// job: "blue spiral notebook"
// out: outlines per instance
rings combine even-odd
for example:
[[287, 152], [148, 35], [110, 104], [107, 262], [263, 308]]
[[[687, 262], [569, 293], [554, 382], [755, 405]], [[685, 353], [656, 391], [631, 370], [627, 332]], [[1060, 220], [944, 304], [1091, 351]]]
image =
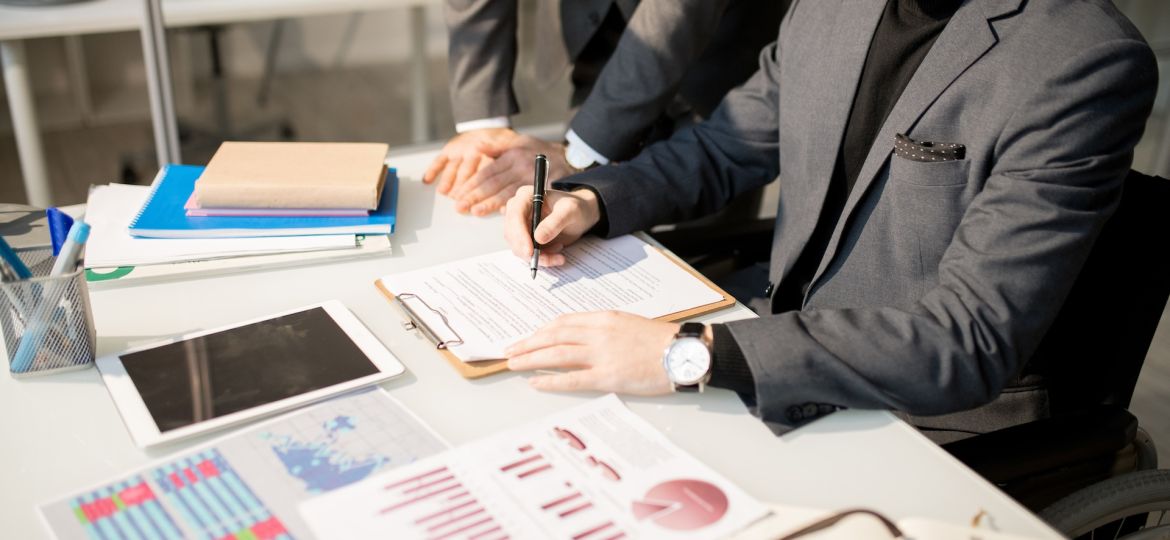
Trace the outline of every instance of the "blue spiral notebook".
[[395, 223], [398, 182], [395, 169], [388, 169], [378, 208], [367, 216], [345, 217], [187, 217], [185, 206], [204, 167], [172, 164], [164, 167], [153, 182], [151, 194], [136, 218], [130, 224], [129, 231], [132, 236], [151, 238], [209, 238], [343, 234], [388, 235], [393, 233]]

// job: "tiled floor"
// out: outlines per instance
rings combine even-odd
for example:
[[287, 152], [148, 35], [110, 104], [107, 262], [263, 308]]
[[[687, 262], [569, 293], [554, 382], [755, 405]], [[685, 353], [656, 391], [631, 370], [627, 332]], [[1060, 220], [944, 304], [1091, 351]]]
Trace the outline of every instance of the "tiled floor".
[[[409, 83], [401, 74], [408, 71], [391, 67], [281, 76], [274, 86], [273, 103], [268, 109], [257, 111], [254, 102], [256, 81], [232, 81], [233, 115], [240, 126], [283, 115], [292, 123], [299, 139], [328, 141], [351, 140], [385, 141], [393, 145], [409, 144]], [[53, 187], [60, 204], [84, 202], [87, 185], [119, 180], [123, 161], [135, 164], [146, 182], [153, 175], [152, 138], [148, 122], [138, 122], [49, 132], [43, 135]], [[1162, 467], [1170, 467], [1170, 315], [1165, 315], [1136, 390], [1131, 408], [1159, 445]], [[522, 97], [522, 102], [532, 104], [517, 123], [538, 124], [561, 120], [564, 113], [564, 84], [547, 91], [523, 90], [531, 95]], [[12, 136], [0, 136], [0, 201], [9, 202], [25, 200]], [[434, 111], [433, 121], [439, 138], [452, 134], [452, 120], [446, 92], [445, 64], [437, 63], [431, 68]], [[211, 105], [204, 99], [182, 115], [185, 125], [209, 126]], [[200, 147], [189, 146], [183, 150], [185, 163], [204, 163], [214, 146], [205, 144]]]

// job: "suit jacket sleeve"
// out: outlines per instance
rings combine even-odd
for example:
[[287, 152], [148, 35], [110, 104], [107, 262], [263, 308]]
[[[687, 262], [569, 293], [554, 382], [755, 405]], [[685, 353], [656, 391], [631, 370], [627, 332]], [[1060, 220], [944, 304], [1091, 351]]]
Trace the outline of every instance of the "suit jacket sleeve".
[[653, 144], [631, 161], [593, 169], [564, 179], [553, 185], [561, 190], [588, 186], [599, 194], [606, 222], [599, 224], [599, 231], [610, 237], [645, 229], [657, 224], [678, 222], [709, 214], [721, 208], [736, 195], [771, 182], [779, 171], [776, 103], [779, 99], [777, 45], [765, 47], [760, 56], [761, 68], [742, 86], [730, 92], [707, 121], [678, 131], [669, 139]]
[[620, 39], [616, 49], [603, 68], [595, 85], [570, 124], [570, 128], [592, 148], [610, 160], [625, 160], [635, 155], [654, 121], [662, 115], [677, 93], [688, 68], [702, 53], [714, 35], [728, 0], [643, 0], [636, 9]]
[[516, 114], [520, 110], [512, 86], [517, 54], [517, 0], [446, 0], [445, 17], [449, 32], [449, 70], [452, 107], [455, 122], [461, 122]]

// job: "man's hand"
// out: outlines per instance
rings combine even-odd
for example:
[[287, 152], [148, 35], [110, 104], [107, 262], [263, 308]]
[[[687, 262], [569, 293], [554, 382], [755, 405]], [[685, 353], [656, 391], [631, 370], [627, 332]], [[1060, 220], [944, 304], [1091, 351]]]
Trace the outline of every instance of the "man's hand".
[[522, 185], [532, 185], [534, 173], [534, 159], [537, 154], [543, 154], [549, 159], [548, 182], [555, 181], [574, 172], [565, 161], [563, 145], [524, 135], [517, 135], [513, 138], [499, 142], [485, 142], [478, 147], [482, 154], [493, 159], [465, 182], [457, 182], [449, 197], [457, 201], [455, 208], [458, 212], [482, 216], [500, 210]]
[[468, 131], [457, 135], [449, 140], [428, 168], [423, 177], [423, 182], [429, 184], [438, 180], [437, 191], [441, 194], [448, 194], [452, 188], [464, 183], [476, 173], [491, 162], [491, 157], [485, 155], [481, 148], [501, 146], [518, 136], [511, 128], [485, 128]]
[[569, 370], [563, 373], [536, 375], [528, 379], [531, 386], [541, 391], [596, 391], [640, 395], [656, 395], [670, 393], [673, 389], [662, 363], [662, 355], [679, 328], [678, 324], [653, 320], [621, 312], [596, 312], [563, 315], [529, 337], [510, 346], [506, 351], [509, 369], [516, 371], [537, 370]]
[[[560, 266], [566, 261], [560, 250], [578, 239], [595, 225], [600, 220], [600, 206], [595, 193], [587, 189], [571, 191], [547, 190], [542, 207], [543, 218], [535, 232], [536, 241], [542, 245], [539, 262], [540, 266]], [[530, 260], [533, 250], [531, 224], [533, 187], [529, 185], [520, 188], [507, 203], [504, 230], [506, 240], [513, 253], [525, 260]]]

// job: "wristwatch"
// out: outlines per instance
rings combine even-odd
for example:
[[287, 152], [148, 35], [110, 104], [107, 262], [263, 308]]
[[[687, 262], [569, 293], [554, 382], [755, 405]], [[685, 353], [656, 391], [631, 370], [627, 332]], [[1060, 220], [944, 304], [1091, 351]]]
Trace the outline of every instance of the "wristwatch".
[[702, 392], [711, 375], [712, 359], [711, 344], [703, 338], [705, 327], [700, 323], [690, 322], [683, 325], [663, 354], [663, 366], [676, 392]]
[[564, 156], [567, 163], [576, 172], [581, 172], [590, 168], [596, 164], [595, 160], [572, 143], [566, 142], [564, 145]]

